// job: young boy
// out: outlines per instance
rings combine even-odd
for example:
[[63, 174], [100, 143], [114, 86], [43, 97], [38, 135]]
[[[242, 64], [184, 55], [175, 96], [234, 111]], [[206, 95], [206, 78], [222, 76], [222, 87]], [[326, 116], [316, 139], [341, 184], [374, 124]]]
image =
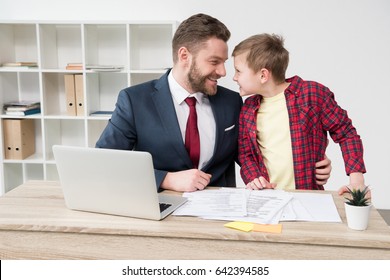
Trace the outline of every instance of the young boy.
[[[259, 34], [248, 38], [236, 46], [233, 52], [235, 71], [234, 79], [240, 87], [240, 96], [254, 95], [247, 98], [240, 114], [239, 127], [239, 160], [241, 164], [241, 175], [248, 189], [278, 188], [283, 189], [323, 189], [323, 185], [317, 185], [315, 178], [315, 163], [325, 158], [325, 150], [328, 142], [327, 137], [327, 131], [333, 140], [341, 146], [346, 172], [350, 179], [350, 188], [364, 188], [364, 178], [362, 174], [366, 172], [363, 157], [363, 148], [361, 140], [345, 110], [338, 106], [331, 91], [326, 87], [316, 82], [302, 80], [298, 75], [285, 80], [285, 74], [289, 60], [289, 54], [283, 45], [283, 38], [277, 35]], [[340, 189], [340, 195], [346, 191], [345, 186]]]

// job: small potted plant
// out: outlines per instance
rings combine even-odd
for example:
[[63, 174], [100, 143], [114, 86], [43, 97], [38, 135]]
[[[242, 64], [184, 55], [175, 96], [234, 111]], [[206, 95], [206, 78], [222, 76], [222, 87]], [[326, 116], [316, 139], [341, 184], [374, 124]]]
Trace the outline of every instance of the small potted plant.
[[345, 197], [345, 208], [348, 227], [355, 230], [365, 230], [368, 226], [369, 217], [370, 213], [371, 205], [369, 197], [367, 195], [370, 189], [367, 185], [364, 189], [351, 189], [347, 187], [350, 197]]

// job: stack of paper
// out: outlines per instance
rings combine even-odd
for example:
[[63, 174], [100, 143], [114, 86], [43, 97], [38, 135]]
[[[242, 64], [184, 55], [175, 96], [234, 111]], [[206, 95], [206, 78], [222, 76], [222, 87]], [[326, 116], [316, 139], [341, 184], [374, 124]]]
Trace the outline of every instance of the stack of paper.
[[41, 112], [40, 103], [41, 102], [33, 101], [16, 101], [12, 102], [4, 103], [3, 108], [6, 115], [19, 116], [23, 116], [40, 113]]
[[67, 63], [66, 68], [66, 70], [83, 70], [83, 64], [79, 62], [75, 62], [77, 63]]
[[1, 64], [2, 67], [6, 67], [23, 68], [34, 68], [38, 67], [38, 64], [35, 62], [6, 62]]
[[206, 219], [211, 219], [233, 221], [238, 221], [262, 224], [277, 224], [281, 221], [305, 221], [328, 222], [341, 222], [340, 218], [331, 195], [327, 194], [288, 192], [280, 190], [270, 190], [254, 191], [243, 189], [239, 189], [222, 188], [215, 190], [206, 190], [182, 194], [188, 198], [188, 202], [175, 211], [172, 215], [183, 216], [197, 216]]
[[97, 72], [118, 72], [123, 70], [124, 68], [123, 66], [113, 65], [87, 65], [86, 68], [87, 70], [91, 70]]

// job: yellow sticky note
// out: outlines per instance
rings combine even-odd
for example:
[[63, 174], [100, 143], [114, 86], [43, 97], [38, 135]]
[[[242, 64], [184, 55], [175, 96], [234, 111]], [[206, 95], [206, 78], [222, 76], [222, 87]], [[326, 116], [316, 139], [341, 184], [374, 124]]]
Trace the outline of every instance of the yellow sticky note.
[[282, 229], [282, 224], [254, 224], [252, 229], [254, 232], [258, 232], [275, 233], [281, 233]]
[[254, 225], [253, 223], [245, 222], [230, 222], [223, 225], [226, 227], [243, 231], [248, 232], [252, 230]]

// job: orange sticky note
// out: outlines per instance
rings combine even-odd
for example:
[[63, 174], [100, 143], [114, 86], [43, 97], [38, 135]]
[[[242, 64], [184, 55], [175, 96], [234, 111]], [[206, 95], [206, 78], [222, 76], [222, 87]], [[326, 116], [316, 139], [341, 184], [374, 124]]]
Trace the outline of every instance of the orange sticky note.
[[282, 224], [254, 224], [253, 227], [252, 231], [257, 232], [275, 233], [281, 233], [282, 229]]
[[253, 223], [245, 222], [230, 222], [226, 224], [223, 226], [230, 228], [240, 230], [246, 232], [248, 232], [252, 230], [254, 226], [254, 224]]

